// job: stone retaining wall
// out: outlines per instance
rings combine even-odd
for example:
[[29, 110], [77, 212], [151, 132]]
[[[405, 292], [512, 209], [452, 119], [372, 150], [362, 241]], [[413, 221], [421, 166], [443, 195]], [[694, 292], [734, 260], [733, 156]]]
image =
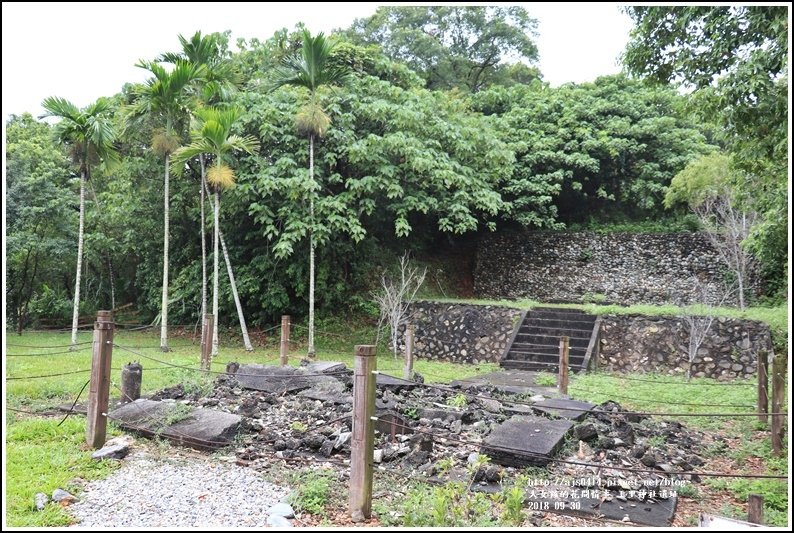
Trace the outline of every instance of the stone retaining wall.
[[[523, 311], [517, 309], [499, 306], [455, 304], [432, 302], [413, 302], [409, 310], [415, 331], [414, 355], [418, 358], [467, 363], [499, 362]], [[400, 339], [404, 339], [401, 331]]]
[[[673, 374], [684, 374], [688, 367], [688, 329], [683, 319], [676, 317], [653, 317], [638, 315], [602, 315], [598, 367], [620, 372], [659, 372]], [[694, 361], [692, 372], [693, 377], [710, 377], [724, 380], [753, 376], [756, 372], [756, 359], [759, 351], [772, 352], [771, 334], [768, 326], [761, 322], [720, 317], [714, 320]]]
[[[661, 234], [527, 231], [523, 232], [506, 232], [485, 237], [479, 244], [474, 277], [475, 293], [479, 298], [527, 298], [543, 302], [578, 302], [585, 301], [635, 304], [692, 303], [697, 296], [694, 280], [723, 285], [725, 268], [704, 233], [686, 232]], [[748, 286], [757, 289], [757, 281], [750, 280]]]

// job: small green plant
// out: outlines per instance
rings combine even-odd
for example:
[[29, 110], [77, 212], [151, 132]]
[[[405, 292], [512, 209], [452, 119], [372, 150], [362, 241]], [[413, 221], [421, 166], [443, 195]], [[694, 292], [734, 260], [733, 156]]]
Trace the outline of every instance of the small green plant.
[[296, 479], [296, 484], [298, 488], [289, 496], [289, 503], [294, 506], [296, 510], [314, 515], [320, 515], [324, 513], [330, 492], [331, 480], [329, 474], [323, 472], [311, 471], [299, 475]]
[[466, 406], [469, 402], [465, 394], [459, 393], [453, 397], [449, 398], [446, 403], [450, 406], [457, 408], [461, 408]]
[[403, 413], [405, 417], [410, 418], [415, 420], [419, 419], [418, 410], [416, 407], [410, 407], [403, 410]]
[[158, 435], [167, 428], [177, 423], [190, 418], [193, 409], [189, 405], [180, 403], [175, 403], [161, 419], [156, 422], [157, 431], [156, 432]]
[[693, 483], [689, 483], [677, 487], [677, 495], [683, 497], [693, 499], [699, 499], [699, 492], [697, 487]]
[[306, 424], [300, 421], [294, 421], [290, 426], [290, 428], [294, 431], [302, 433], [305, 432], [308, 428]]
[[213, 390], [214, 384], [212, 378], [204, 374], [198, 374], [193, 372], [186, 373], [181, 381], [186, 396], [191, 397], [199, 398], [207, 396]]
[[507, 524], [514, 526], [518, 526], [524, 521], [523, 508], [526, 494], [521, 484], [517, 484], [503, 491], [503, 495], [504, 509], [501, 516], [501, 520]]
[[607, 298], [605, 294], [599, 293], [590, 293], [588, 292], [581, 296], [582, 303], [587, 304], [602, 304], [606, 302]]
[[557, 382], [557, 376], [551, 373], [547, 372], [537, 372], [536, 376], [534, 381], [536, 385], [545, 386], [556, 386]]
[[666, 438], [662, 435], [655, 435], [647, 438], [646, 444], [651, 447], [663, 447], [666, 443]]
[[588, 247], [589, 248], [583, 248], [580, 252], [578, 258], [579, 262], [587, 263], [592, 260], [594, 254], [592, 249]]
[[435, 465], [439, 475], [444, 475], [450, 471], [454, 466], [455, 462], [453, 457], [447, 457], [438, 461]]

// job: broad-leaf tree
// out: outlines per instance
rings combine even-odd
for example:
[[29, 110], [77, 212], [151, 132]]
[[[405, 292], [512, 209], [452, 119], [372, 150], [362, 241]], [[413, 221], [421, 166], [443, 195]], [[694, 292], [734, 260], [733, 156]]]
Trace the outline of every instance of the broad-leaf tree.
[[784, 292], [788, 253], [787, 225], [788, 217], [788, 179], [789, 9], [785, 6], [697, 6], [631, 7], [626, 10], [636, 24], [622, 61], [633, 74], [666, 83], [677, 82], [695, 89], [692, 99], [695, 109], [706, 121], [717, 122], [716, 131], [724, 133], [720, 139], [733, 154], [733, 164], [743, 171], [738, 187], [745, 188], [753, 210], [761, 214], [762, 221], [753, 228], [748, 243], [765, 267], [767, 279]]
[[163, 251], [163, 276], [161, 308], [161, 330], [160, 349], [168, 352], [168, 291], [169, 269], [169, 241], [170, 155], [180, 145], [182, 124], [186, 120], [189, 103], [189, 89], [191, 84], [205, 75], [205, 66], [178, 60], [170, 71], [158, 63], [150, 61], [141, 61], [136, 65], [149, 71], [154, 75], [146, 83], [136, 88], [136, 97], [131, 110], [130, 117], [154, 116], [160, 121], [162, 129], [158, 130], [152, 138], [152, 148], [164, 158], [164, 228]]
[[310, 254], [308, 355], [313, 358], [315, 354], [314, 338], [315, 306], [314, 290], [315, 286], [315, 254], [314, 227], [315, 219], [314, 204], [318, 189], [314, 175], [314, 152], [315, 140], [324, 136], [331, 123], [331, 118], [324, 110], [319, 99], [318, 90], [323, 86], [343, 83], [349, 74], [347, 69], [330, 61], [333, 45], [321, 32], [313, 37], [309, 31], [304, 29], [302, 33], [302, 45], [299, 53], [285, 58], [274, 73], [274, 88], [286, 85], [304, 88], [309, 92], [308, 102], [302, 107], [296, 116], [296, 124], [298, 131], [309, 138], [309, 188], [310, 219], [309, 240]]
[[53, 129], [58, 141], [68, 148], [73, 162], [78, 168], [80, 176], [80, 189], [78, 242], [71, 341], [72, 345], [76, 345], [79, 314], [80, 286], [83, 251], [85, 208], [85, 191], [87, 181], [91, 179], [93, 166], [103, 163], [107, 165], [114, 163], [118, 158], [113, 144], [117, 135], [111, 115], [111, 106], [109, 100], [101, 99], [81, 109], [68, 100], [58, 97], [49, 97], [43, 101], [42, 106], [46, 112], [44, 116], [56, 117], [60, 119]]
[[[524, 7], [514, 6], [397, 6], [379, 8], [371, 17], [356, 20], [346, 34], [352, 41], [364, 44], [379, 44], [390, 59], [404, 63], [425, 78], [428, 89], [459, 89], [475, 92], [491, 84], [509, 85], [518, 81], [523, 83], [540, 77], [538, 70], [530, 65], [537, 60], [538, 49], [532, 38], [536, 31], [537, 21], [529, 16]], [[510, 63], [503, 61], [508, 57], [518, 62]]]
[[[233, 152], [242, 151], [252, 154], [260, 145], [253, 136], [239, 136], [231, 133], [241, 114], [241, 109], [234, 107], [228, 107], [223, 109], [205, 108], [196, 110], [195, 114], [201, 126], [194, 134], [191, 143], [175, 151], [173, 155], [173, 164], [179, 170], [188, 160], [201, 154], [211, 154], [214, 160], [207, 172], [207, 182], [214, 190], [214, 243], [213, 266], [213, 314], [215, 318], [213, 334], [213, 355], [218, 354], [218, 333], [219, 279], [220, 203], [221, 191], [234, 185], [235, 177], [234, 171], [227, 163]], [[237, 308], [241, 308], [237, 292], [235, 288], [233, 292]], [[243, 331], [247, 332], [243, 321], [242, 325]]]

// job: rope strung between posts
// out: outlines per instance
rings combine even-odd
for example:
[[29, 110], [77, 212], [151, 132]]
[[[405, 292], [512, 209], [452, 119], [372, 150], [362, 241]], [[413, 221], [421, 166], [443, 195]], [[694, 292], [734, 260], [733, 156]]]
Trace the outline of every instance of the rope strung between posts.
[[[344, 370], [322, 373], [306, 373], [287, 375], [274, 375], [250, 374], [236, 373], [232, 374], [224, 371], [218, 371], [208, 370], [182, 365], [178, 365], [140, 353], [120, 345], [114, 343], [113, 346], [136, 355], [143, 358], [148, 359], [167, 366], [209, 374], [224, 375], [244, 377], [266, 377], [269, 379], [274, 379], [278, 378], [285, 379], [298, 379], [306, 377], [332, 376], [339, 374], [347, 374], [348, 370]], [[276, 367], [273, 365], [267, 365]]]
[[65, 350], [53, 352], [45, 353], [39, 353], [17, 354], [6, 354], [7, 357], [44, 357], [54, 355], [63, 355], [76, 354], [79, 352], [89, 349], [91, 347], [85, 346], [84, 347], [71, 350]]
[[92, 344], [93, 341], [83, 341], [85, 342], [74, 343], [76, 344], [53, 345], [46, 346], [44, 345], [32, 345], [16, 344], [6, 343], [6, 346], [14, 347], [31, 348], [39, 348], [43, 349], [58, 348], [68, 348], [74, 346], [89, 344]]
[[[627, 411], [594, 411], [590, 409], [571, 407], [560, 407], [554, 406], [554, 410], [578, 412], [593, 412], [614, 415], [657, 416], [682, 417], [758, 417], [758, 413], [667, 413]], [[457, 392], [466, 396], [484, 399], [496, 400], [516, 405], [523, 405], [535, 408], [535, 404], [517, 401], [501, 398], [496, 398], [469, 393], [448, 387], [418, 383], [395, 376], [378, 372], [393, 379], [418, 386], [438, 389], [450, 392]], [[788, 416], [788, 413], [783, 412], [781, 413], [767, 413], [768, 416]]]
[[91, 371], [90, 367], [89, 369], [84, 369], [78, 370], [59, 373], [42, 375], [27, 376], [13, 377], [6, 377], [5, 380], [7, 381], [16, 380], [20, 380], [35, 379], [56, 377], [75, 374], [83, 373]]

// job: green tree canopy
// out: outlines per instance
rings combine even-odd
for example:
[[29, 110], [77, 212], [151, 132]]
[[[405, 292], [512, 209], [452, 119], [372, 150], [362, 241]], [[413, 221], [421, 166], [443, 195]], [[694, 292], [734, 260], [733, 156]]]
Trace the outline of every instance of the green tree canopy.
[[[456, 88], [474, 92], [493, 84], [509, 84], [516, 80], [523, 82], [540, 77], [539, 71], [531, 66], [537, 59], [538, 49], [533, 39], [538, 23], [521, 6], [430, 6], [414, 7], [402, 6], [397, 7], [381, 7], [369, 18], [356, 20], [344, 34], [356, 43], [380, 45], [388, 58], [405, 64], [424, 78], [429, 89], [447, 89]], [[512, 64], [505, 61], [509, 58]]]
[[506, 200], [511, 202], [510, 218], [526, 225], [543, 226], [545, 221], [584, 222], [593, 217], [599, 220], [644, 218], [661, 214], [664, 192], [672, 177], [692, 159], [712, 149], [692, 122], [681, 114], [682, 99], [669, 87], [648, 87], [620, 76], [607, 76], [590, 83], [537, 90], [498, 88], [472, 96], [474, 108], [488, 114], [516, 155], [516, 165], [512, 178], [504, 190]]
[[734, 156], [733, 162], [742, 172], [743, 180], [735, 185], [751, 204], [750, 208], [762, 215], [761, 222], [754, 227], [748, 242], [764, 265], [768, 282], [784, 288], [788, 259], [787, 224], [788, 216], [788, 112], [788, 83], [789, 9], [785, 6], [666, 6], [626, 8], [636, 25], [623, 58], [626, 67], [631, 73], [664, 82], [680, 82], [695, 88], [694, 109], [706, 120], [716, 122], [723, 134], [721, 140]]

